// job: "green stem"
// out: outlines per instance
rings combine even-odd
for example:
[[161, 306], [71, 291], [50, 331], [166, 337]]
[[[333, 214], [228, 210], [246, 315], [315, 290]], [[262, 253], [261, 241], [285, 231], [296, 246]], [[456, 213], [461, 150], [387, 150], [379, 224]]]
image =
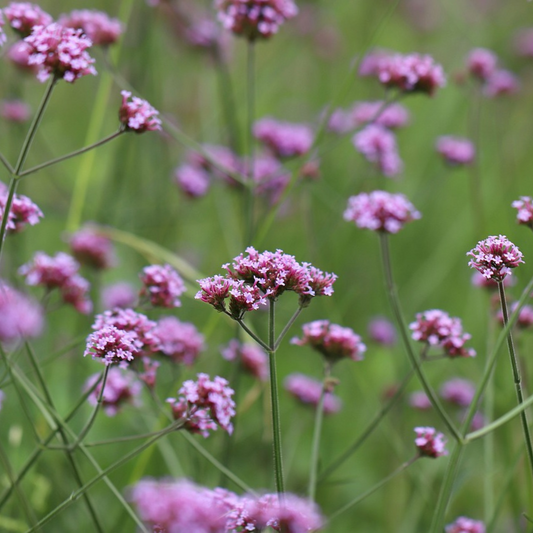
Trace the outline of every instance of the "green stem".
[[249, 40], [247, 44], [247, 131], [248, 165], [247, 185], [245, 191], [245, 231], [244, 233], [246, 245], [251, 245], [255, 234], [254, 221], [254, 192], [255, 194], [254, 165], [255, 155], [253, 133], [253, 125], [255, 118], [255, 45], [253, 40]]
[[248, 335], [254, 339], [261, 347], [267, 351], [270, 351], [270, 346], [263, 341], [254, 333], [253, 333], [243, 321], [242, 319], [236, 321], [238, 322], [238, 323]]
[[[7, 233], [7, 226], [10, 212], [18, 184], [18, 179], [12, 174], [10, 181], [6, 202], [2, 213], [0, 214], [2, 215], [0, 227], [0, 259], [1, 259], [3, 248], [4, 243]], [[1, 290], [6, 290], [2, 288]]]
[[9, 174], [13, 174], [14, 173], [14, 169], [13, 168], [5, 156], [0, 152], [0, 161], [6, 168], [8, 170]]
[[298, 308], [285, 326], [279, 335], [274, 345], [275, 350], [277, 350], [278, 349], [281, 342], [288, 331], [292, 326], [299, 316], [303, 309], [303, 307], [299, 306]]

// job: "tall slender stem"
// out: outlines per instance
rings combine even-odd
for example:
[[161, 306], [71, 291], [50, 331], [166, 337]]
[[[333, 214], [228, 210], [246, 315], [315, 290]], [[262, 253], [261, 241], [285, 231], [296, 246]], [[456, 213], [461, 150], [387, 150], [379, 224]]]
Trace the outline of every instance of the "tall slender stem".
[[278, 349], [281, 342], [288, 331], [292, 326], [304, 308], [300, 305], [293, 315], [289, 320], [279, 335], [274, 345], [275, 350], [277, 350]]
[[247, 129], [246, 133], [248, 154], [249, 161], [248, 166], [247, 186], [245, 192], [245, 244], [251, 246], [255, 232], [254, 208], [255, 182], [254, 178], [255, 172], [255, 154], [253, 136], [253, 125], [255, 118], [255, 44], [253, 40], [249, 40], [247, 46]]

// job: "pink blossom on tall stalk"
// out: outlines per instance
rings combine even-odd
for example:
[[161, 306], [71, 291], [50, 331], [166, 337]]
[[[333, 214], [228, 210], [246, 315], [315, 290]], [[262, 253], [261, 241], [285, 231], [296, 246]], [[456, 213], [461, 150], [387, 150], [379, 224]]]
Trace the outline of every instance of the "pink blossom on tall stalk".
[[268, 364], [268, 357], [264, 350], [258, 346], [253, 344], [241, 343], [236, 339], [232, 339], [227, 345], [220, 350], [223, 358], [229, 361], [237, 361], [245, 372], [253, 376], [261, 381], [266, 381], [269, 375]]
[[520, 263], [525, 263], [522, 259], [523, 255], [517, 247], [503, 235], [497, 236], [490, 236], [486, 239], [478, 242], [475, 248], [474, 248], [465, 255], [473, 257], [468, 264], [471, 268], [475, 268], [478, 271], [487, 279], [492, 279], [500, 283], [507, 275], [511, 275], [511, 269], [518, 267]]
[[[138, 399], [142, 389], [142, 383], [137, 380], [132, 372], [122, 369], [111, 367], [108, 374], [102, 399], [102, 406], [105, 413], [109, 416], [115, 416], [125, 404], [131, 404], [137, 407], [141, 405]], [[89, 395], [87, 399], [91, 405], [96, 406], [102, 387], [101, 381]], [[100, 377], [100, 372], [89, 377], [84, 386], [85, 391], [90, 390]]]
[[466, 67], [469, 73], [476, 78], [482, 81], [487, 81], [490, 76], [496, 71], [498, 59], [495, 53], [490, 50], [483, 48], [476, 48], [470, 51], [466, 59]]
[[161, 120], [156, 117], [160, 114], [156, 109], [151, 106], [147, 101], [135, 96], [132, 97], [131, 91], [121, 91], [122, 99], [122, 103], [119, 112], [119, 120], [125, 127], [127, 131], [133, 131], [136, 133], [143, 133], [146, 131], [154, 131], [161, 130]]
[[132, 286], [132, 285], [126, 282], [118, 282], [104, 288], [102, 291], [101, 298], [104, 309], [111, 309], [117, 307], [125, 309], [126, 308], [134, 307], [137, 301], [137, 291]]
[[424, 391], [416, 391], [411, 393], [409, 397], [409, 405], [415, 409], [423, 411], [431, 409], [432, 407], [431, 401], [427, 395]]
[[22, 123], [28, 121], [31, 115], [31, 109], [29, 105], [22, 100], [14, 99], [10, 99], [1, 101], [0, 106], [0, 116], [6, 120], [10, 122], [17, 123]]
[[210, 186], [210, 178], [208, 173], [203, 168], [189, 164], [182, 164], [175, 170], [174, 177], [174, 181], [178, 187], [182, 190], [184, 194], [190, 198], [198, 198], [206, 195]]
[[518, 210], [517, 217], [517, 223], [525, 225], [533, 229], [533, 199], [528, 196], [521, 196], [520, 199], [512, 202], [512, 207]]
[[396, 338], [397, 336], [395, 327], [389, 320], [383, 317], [376, 317], [369, 322], [367, 329], [368, 335], [374, 342], [387, 346], [393, 346], [396, 342]]
[[268, 38], [277, 32], [279, 28], [286, 20], [295, 17], [299, 10], [293, 0], [215, 0], [215, 6], [218, 11], [218, 17], [225, 28], [252, 41], [258, 38]]
[[191, 323], [187, 322], [182, 322], [173, 316], [161, 317], [153, 330], [153, 334], [157, 340], [160, 351], [177, 363], [182, 363], [186, 365], [192, 365], [197, 359], [199, 355], [205, 348], [203, 335], [199, 333], [195, 326]]
[[475, 385], [469, 380], [458, 378], [454, 378], [445, 382], [440, 389], [440, 396], [446, 401], [461, 407], [468, 407], [471, 403], [475, 394]]
[[89, 297], [90, 283], [84, 278], [78, 274], [76, 274], [68, 279], [61, 288], [61, 293], [63, 301], [70, 304], [79, 312], [83, 314], [89, 314], [92, 310], [93, 307], [92, 302]]
[[474, 162], [476, 153], [474, 145], [469, 139], [452, 136], [442, 136], [438, 138], [435, 146], [437, 151], [443, 158], [445, 162], [451, 166], [468, 165]]
[[186, 290], [184, 283], [180, 275], [169, 264], [163, 265], [151, 265], [144, 268], [140, 276], [143, 286], [140, 292], [141, 297], [147, 296], [152, 306], [169, 308], [180, 307], [181, 303], [180, 297]]
[[51, 76], [71, 83], [85, 75], [96, 75], [96, 71], [92, 64], [96, 61], [85, 51], [92, 46], [92, 41], [84, 35], [82, 31], [64, 27], [58, 23], [52, 23], [46, 26], [34, 26], [30, 35], [24, 39], [31, 48], [28, 60], [28, 65], [38, 65], [37, 79], [43, 83]]
[[85, 10], [75, 10], [68, 14], [61, 15], [58, 21], [63, 26], [75, 29], [81, 29], [86, 36], [92, 41], [93, 45], [107, 46], [115, 43], [123, 32], [123, 28], [122, 24], [118, 19], [112, 18], [106, 13], [101, 11], [83, 9]]
[[313, 143], [314, 136], [311, 129], [308, 125], [275, 120], [269, 117], [265, 117], [257, 121], [253, 127], [253, 133], [256, 138], [267, 146], [277, 158], [288, 158], [302, 155], [309, 151]]
[[[306, 375], [298, 373], [294, 373], [287, 376], [284, 381], [284, 387], [290, 395], [305, 404], [313, 406], [317, 409], [322, 392], [323, 383]], [[327, 390], [324, 397], [323, 410], [324, 414], [333, 414], [337, 412], [341, 409], [342, 403], [339, 397], [333, 394], [332, 390]]]
[[[13, 198], [11, 207], [9, 212], [7, 225], [6, 228], [9, 233], [16, 233], [22, 231], [28, 225], [36, 225], [44, 215], [38, 206], [27, 197], [23, 195], [19, 195], [15, 194]], [[8, 188], [0, 181], [0, 222], [4, 215], [8, 195]]]
[[398, 153], [395, 134], [380, 125], [370, 124], [353, 136], [353, 144], [357, 151], [364, 155], [369, 162], [374, 163], [379, 171], [384, 175], [388, 177], [394, 176], [402, 172], [403, 168], [403, 163]]
[[[530, 328], [533, 324], [533, 306], [529, 305], [525, 305], [520, 309], [516, 324], [519, 328], [524, 329]], [[497, 314], [497, 319], [503, 326], [504, 322], [503, 314], [500, 309]], [[509, 309], [509, 313], [513, 313], [518, 307], [518, 301], [511, 304]]]
[[219, 426], [230, 434], [234, 431], [231, 419], [236, 414], [235, 403], [232, 399], [234, 392], [229, 386], [228, 381], [218, 376], [211, 380], [208, 374], [199, 373], [197, 381], [186, 380], [178, 392], [178, 398], [168, 398], [167, 402], [171, 404], [173, 415], [176, 420], [184, 419], [186, 429], [194, 433], [199, 433], [205, 437], [209, 437], [209, 430], [215, 430]]
[[370, 101], [366, 102], [356, 102], [351, 111], [355, 127], [359, 127], [371, 123], [390, 129], [395, 129], [405, 127], [410, 122], [410, 115], [408, 110], [402, 105], [398, 103], [387, 103], [383, 101]]
[[110, 325], [106, 325], [90, 334], [87, 339], [84, 356], [91, 355], [93, 359], [100, 359], [107, 365], [116, 364], [126, 365], [137, 357], [141, 355], [142, 343], [133, 331], [122, 330]]
[[418, 449], [419, 454], [426, 457], [437, 458], [441, 456], [448, 455], [448, 452], [445, 447], [446, 443], [446, 437], [441, 433], [437, 432], [435, 428], [429, 427], [417, 427], [413, 429], [416, 433], [415, 445]]
[[421, 218], [421, 215], [407, 199], [403, 194], [393, 194], [380, 190], [369, 193], [363, 193], [349, 198], [348, 207], [344, 213], [344, 219], [347, 221], [353, 221], [358, 227], [388, 233], [396, 233], [400, 231], [406, 223]]
[[462, 516], [457, 518], [454, 522], [446, 526], [445, 533], [485, 533], [486, 530], [483, 522]]
[[499, 69], [492, 74], [487, 80], [482, 93], [487, 97], [492, 98], [504, 95], [511, 95], [517, 93], [519, 89], [519, 82], [516, 76], [509, 71], [503, 69]]
[[102, 270], [114, 266], [116, 259], [112, 242], [109, 238], [102, 233], [95, 227], [87, 225], [70, 236], [69, 243], [72, 254], [79, 262], [98, 270]]
[[42, 10], [38, 5], [27, 2], [11, 2], [2, 10], [11, 28], [17, 32], [23, 38], [28, 36], [32, 33], [32, 29], [36, 26], [47, 26], [53, 22], [53, 18], [47, 13]]

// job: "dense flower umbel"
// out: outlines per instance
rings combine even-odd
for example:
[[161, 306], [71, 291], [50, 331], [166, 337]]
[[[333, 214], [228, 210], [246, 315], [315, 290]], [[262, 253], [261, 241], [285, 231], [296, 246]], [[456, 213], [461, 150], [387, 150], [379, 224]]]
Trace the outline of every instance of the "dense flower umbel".
[[227, 345], [220, 350], [223, 358], [229, 361], [237, 361], [245, 371], [261, 381], [266, 381], [269, 375], [268, 364], [268, 358], [265, 352], [258, 345], [240, 343], [237, 339], [232, 339]]
[[115, 264], [115, 258], [113, 246], [111, 240], [95, 228], [88, 226], [71, 235], [69, 242], [72, 254], [80, 263], [99, 270], [109, 268]]
[[478, 242], [475, 248], [474, 248], [465, 255], [473, 257], [468, 264], [471, 268], [474, 268], [482, 274], [485, 278], [500, 282], [508, 275], [511, 275], [511, 269], [515, 268], [521, 263], [525, 263], [522, 259], [523, 255], [517, 247], [503, 235], [497, 236], [490, 236], [486, 239]]
[[467, 517], [462, 516], [457, 518], [454, 522], [446, 526], [445, 533], [485, 533], [486, 529], [484, 523]]
[[199, 333], [195, 326], [191, 323], [183, 322], [172, 316], [160, 318], [152, 333], [158, 341], [159, 350], [174, 361], [188, 365], [192, 365], [197, 359], [199, 355], [204, 348], [204, 336]]
[[151, 265], [144, 268], [140, 276], [143, 286], [140, 292], [141, 297], [146, 296], [154, 307], [163, 307], [167, 308], [180, 307], [181, 303], [180, 297], [186, 290], [185, 286], [181, 277], [169, 264], [164, 265]]
[[25, 38], [25, 42], [31, 46], [31, 50], [28, 60], [28, 64], [38, 66], [37, 79], [43, 83], [51, 76], [64, 80], [70, 83], [85, 75], [96, 74], [93, 64], [95, 60], [85, 51], [92, 46], [92, 41], [84, 35], [82, 31], [64, 27], [58, 23], [53, 23], [46, 26], [34, 26], [31, 35]]
[[465, 165], [473, 163], [475, 156], [475, 148], [473, 144], [469, 139], [451, 136], [442, 136], [437, 139], [436, 146], [437, 151], [450, 166]]
[[475, 386], [471, 381], [459, 378], [455, 378], [445, 382], [440, 389], [440, 395], [444, 400], [461, 407], [468, 407], [472, 401], [475, 394]]
[[26, 37], [30, 35], [34, 26], [47, 26], [53, 22], [53, 18], [47, 13], [42, 10], [38, 5], [27, 2], [12, 2], [2, 10], [11, 28], [17, 32], [22, 37]]
[[354, 332], [351, 328], [343, 327], [336, 324], [332, 324], [326, 320], [318, 320], [302, 325], [303, 335], [301, 339], [294, 337], [290, 343], [302, 346], [309, 345], [324, 356], [329, 362], [335, 362], [344, 358], [349, 358], [355, 361], [362, 360], [366, 347], [361, 341], [361, 337]]
[[[295, 398], [304, 404], [311, 405], [317, 409], [322, 392], [323, 383], [303, 374], [294, 373], [287, 376], [284, 381], [284, 388]], [[323, 408], [325, 414], [332, 414], [337, 412], [341, 409], [342, 401], [329, 390], [325, 392]]]
[[119, 112], [119, 121], [125, 126], [127, 130], [137, 133], [142, 133], [146, 131], [152, 131], [161, 130], [161, 120], [156, 116], [160, 113], [152, 107], [147, 101], [135, 96], [132, 97], [131, 91], [121, 91], [122, 99], [122, 103]]
[[253, 127], [253, 133], [256, 138], [262, 142], [273, 152], [275, 156], [281, 158], [292, 157], [302, 155], [309, 151], [313, 142], [313, 131], [306, 125], [280, 121], [266, 117], [256, 122]]
[[101, 359], [107, 365], [115, 363], [126, 364], [141, 355], [142, 343], [134, 332], [122, 330], [110, 325], [104, 325], [102, 328], [95, 331], [88, 336], [84, 356], [90, 355], [95, 359]]
[[521, 196], [520, 199], [512, 202], [512, 207], [518, 210], [517, 216], [517, 220], [518, 224], [522, 224], [527, 226], [533, 229], [533, 198], [526, 196]]
[[[103, 395], [102, 402], [102, 406], [105, 412], [108, 416], [112, 416], [116, 415], [124, 404], [132, 404], [139, 407], [138, 398], [142, 389], [142, 383], [136, 379], [134, 374], [130, 371], [119, 369], [114, 367], [109, 370]], [[88, 402], [92, 405], [97, 405], [97, 400], [101, 391], [102, 383], [100, 382], [93, 390], [88, 397]], [[100, 377], [100, 372], [89, 377], [85, 384], [84, 390], [89, 391]]]
[[498, 59], [495, 53], [490, 50], [483, 48], [476, 48], [471, 50], [466, 59], [466, 66], [469, 73], [480, 80], [485, 81], [494, 73], [497, 67]]
[[227, 380], [218, 376], [211, 380], [208, 374], [200, 373], [197, 381], [186, 380], [178, 392], [178, 399], [170, 398], [166, 401], [171, 404], [175, 420], [185, 419], [185, 428], [194, 433], [200, 433], [205, 437], [209, 437], [209, 430], [216, 430], [218, 425], [230, 434], [234, 431], [231, 419], [235, 414], [235, 403], [231, 398], [234, 394], [234, 390], [230, 388]]
[[353, 136], [353, 143], [357, 151], [364, 155], [367, 160], [375, 164], [379, 171], [385, 176], [390, 177], [397, 175], [403, 170], [403, 162], [399, 156], [394, 133], [383, 127], [375, 124], [370, 124]]
[[369, 193], [363, 193], [349, 198], [347, 210], [344, 213], [344, 219], [348, 221], [354, 221], [359, 228], [363, 228], [390, 233], [397, 233], [408, 222], [421, 218], [421, 215], [407, 199], [403, 194], [393, 194], [380, 190]]
[[442, 433], [437, 432], [435, 428], [429, 427], [416, 427], [414, 430], [417, 436], [415, 440], [415, 444], [418, 449], [420, 455], [433, 458], [437, 458], [448, 454], [448, 451], [445, 449], [446, 439]]
[[123, 30], [121, 22], [117, 19], [111, 18], [104, 12], [93, 10], [75, 10], [68, 14], [62, 15], [59, 19], [59, 23], [66, 27], [77, 29], [81, 29], [86, 36], [92, 41], [93, 45], [99, 45], [106, 46], [115, 43], [120, 36]]
[[434, 346], [442, 348], [447, 356], [452, 357], [474, 357], [476, 354], [475, 350], [464, 348], [464, 344], [472, 337], [467, 333], [463, 332], [462, 324], [460, 319], [455, 317], [450, 317], [449, 314], [441, 310], [435, 309], [416, 314], [416, 321], [411, 323], [409, 326], [412, 331], [412, 338], [417, 341], [426, 343], [430, 346]]
[[281, 25], [288, 19], [293, 18], [298, 13], [298, 9], [293, 0], [215, 0], [215, 6], [218, 10], [218, 17], [225, 28], [252, 41], [258, 38], [267, 38], [276, 33]]
[[[28, 225], [36, 225], [44, 215], [38, 206], [31, 201], [28, 197], [15, 194], [12, 203], [8, 218], [7, 227], [7, 232], [16, 233], [22, 230]], [[0, 181], [0, 222], [3, 218], [8, 195], [8, 188]]]

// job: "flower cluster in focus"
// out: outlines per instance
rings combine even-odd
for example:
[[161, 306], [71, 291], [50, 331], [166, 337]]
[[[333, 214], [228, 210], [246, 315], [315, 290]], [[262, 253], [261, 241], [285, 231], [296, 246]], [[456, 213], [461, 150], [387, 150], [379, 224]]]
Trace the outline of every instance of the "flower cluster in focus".
[[121, 91], [122, 99], [122, 103], [119, 112], [119, 120], [127, 129], [136, 133], [142, 133], [146, 131], [154, 131], [161, 130], [161, 122], [158, 116], [159, 112], [150, 105], [147, 101], [135, 96], [132, 97], [131, 91]]
[[437, 432], [435, 428], [429, 427], [417, 427], [413, 430], [416, 432], [415, 444], [418, 449], [419, 455], [432, 458], [436, 458], [449, 454], [445, 447], [446, 443], [446, 439], [442, 433]]
[[164, 265], [151, 265], [144, 268], [140, 277], [143, 286], [140, 293], [141, 297], [147, 296], [152, 306], [157, 307], [172, 308], [181, 306], [181, 302], [180, 298], [186, 289], [181, 277], [169, 264]]

